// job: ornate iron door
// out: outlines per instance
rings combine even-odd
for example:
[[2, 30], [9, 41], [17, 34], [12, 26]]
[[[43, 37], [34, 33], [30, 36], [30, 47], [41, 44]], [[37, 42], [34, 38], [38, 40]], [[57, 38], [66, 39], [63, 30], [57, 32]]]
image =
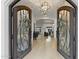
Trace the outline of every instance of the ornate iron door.
[[74, 9], [68, 6], [63, 6], [65, 7], [61, 7], [58, 11], [58, 20], [57, 24], [58, 22], [57, 32], [58, 46], [58, 50], [65, 58], [66, 59], [74, 59], [73, 55], [74, 57], [74, 50], [75, 52], [74, 47], [74, 38], [75, 34], [74, 36], [75, 32], [74, 34], [75, 29], [75, 25], [74, 27], [75, 23], [74, 14], [73, 16], [74, 12]]
[[22, 59], [31, 49], [31, 12], [30, 8], [29, 8], [25, 6], [16, 6], [18, 7], [14, 7], [13, 10], [13, 55], [14, 59]]

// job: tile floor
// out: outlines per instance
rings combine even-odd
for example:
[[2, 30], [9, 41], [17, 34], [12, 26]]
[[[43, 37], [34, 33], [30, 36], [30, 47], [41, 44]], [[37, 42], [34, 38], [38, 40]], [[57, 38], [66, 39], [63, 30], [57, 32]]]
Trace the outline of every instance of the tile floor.
[[30, 53], [26, 55], [23, 59], [64, 59], [64, 57], [57, 52], [57, 46], [56, 39], [50, 37], [50, 36], [46, 38], [47, 37], [43, 37], [39, 36], [36, 41], [35, 39], [33, 42], [33, 47]]

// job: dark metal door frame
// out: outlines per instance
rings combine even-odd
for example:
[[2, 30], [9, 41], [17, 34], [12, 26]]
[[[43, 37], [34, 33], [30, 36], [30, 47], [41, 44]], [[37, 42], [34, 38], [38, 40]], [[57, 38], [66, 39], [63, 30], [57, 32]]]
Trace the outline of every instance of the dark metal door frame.
[[[13, 39], [12, 32], [12, 18], [13, 14], [12, 9], [15, 4], [21, 0], [14, 0], [9, 6], [9, 53], [10, 59], [13, 59], [12, 52], [12, 37]], [[75, 27], [76, 31], [75, 29], [75, 35], [74, 39], [76, 42], [76, 46], [75, 44], [76, 50], [75, 51], [75, 55], [74, 59], [77, 59], [78, 51], [77, 53], [78, 49], [77, 51], [78, 44], [78, 41], [77, 36], [78, 38], [77, 34], [78, 30], [77, 29], [78, 25], [77, 21], [78, 23], [78, 19], [77, 16], [78, 18], [77, 11], [78, 9], [76, 4], [71, 0], [65, 0], [72, 5], [75, 9]]]

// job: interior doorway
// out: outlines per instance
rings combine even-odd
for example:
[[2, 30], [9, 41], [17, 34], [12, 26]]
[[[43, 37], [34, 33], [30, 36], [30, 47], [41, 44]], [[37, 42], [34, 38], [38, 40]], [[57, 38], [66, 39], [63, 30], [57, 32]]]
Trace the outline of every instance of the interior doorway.
[[[52, 51], [52, 49], [50, 50], [50, 48], [49, 49], [47, 49], [49, 45], [49, 47], [52, 47], [51, 45], [52, 45], [52, 43], [54, 43], [53, 46], [55, 48], [57, 47], [58, 51], [59, 51], [59, 53], [57, 52], [59, 55], [61, 54], [61, 56], [59, 56], [57, 58], [60, 57], [60, 59], [62, 58], [63, 59], [63, 57], [66, 59], [75, 59], [76, 58], [76, 48], [74, 50], [72, 50], [72, 47], [74, 48], [73, 46], [75, 46], [76, 47], [76, 35], [75, 38], [74, 37], [72, 37], [73, 35], [72, 35], [73, 33], [70, 32], [74, 32], [74, 35], [76, 34], [76, 29], [75, 29], [76, 28], [76, 24], [75, 23], [76, 22], [76, 17], [73, 14], [76, 14], [76, 9], [75, 8], [77, 8], [73, 3], [72, 1], [69, 1], [69, 0], [62, 0], [66, 2], [70, 5], [67, 6], [71, 7], [71, 10], [73, 8], [74, 9], [74, 12], [70, 12], [70, 10], [67, 8], [67, 9], [64, 8], [60, 8], [61, 10], [66, 10], [69, 11], [70, 13], [73, 13], [69, 15], [73, 15], [74, 16], [74, 19], [75, 21], [70, 21], [70, 30], [72, 28], [75, 29], [75, 30], [72, 30], [69, 32], [70, 33], [69, 35], [70, 35], [70, 41], [72, 41], [72, 42], [69, 43], [70, 45], [67, 46], [67, 45], [66, 46], [67, 48], [69, 48], [69, 46], [71, 47], [68, 51], [69, 53], [69, 50], [70, 50], [70, 54], [68, 53], [68, 54], [64, 54], [65, 51], [62, 53], [62, 51], [63, 49], [61, 48], [61, 49], [59, 49], [60, 46], [59, 45], [62, 45], [60, 43], [61, 40], [59, 41], [60, 35], [61, 33], [60, 33], [59, 28], [61, 26], [57, 25], [57, 31], [55, 27], [52, 26], [56, 26], [56, 24], [58, 24], [59, 23], [59, 21], [57, 23], [53, 23], [53, 21], [51, 21], [49, 22], [47, 21], [47, 22], [45, 22], [46, 20], [50, 20], [50, 17], [49, 18], [41, 18], [42, 20], [41, 20], [42, 22], [40, 23], [40, 21], [38, 21], [39, 23], [37, 23], [37, 21], [34, 22], [34, 23], [37, 23], [37, 24], [34, 25], [39, 25], [39, 23], [41, 24], [40, 26], [35, 26], [35, 27], [33, 26], [33, 23], [32, 23], [34, 20], [33, 20], [34, 18], [32, 17], [33, 14], [32, 12], [33, 12], [33, 10], [31, 9], [32, 7], [31, 7], [32, 5], [30, 5], [30, 7], [29, 7], [29, 0], [27, 4], [28, 7], [27, 8], [25, 4], [21, 4], [21, 2], [26, 2], [22, 0], [22, 1], [21, 0], [17, 0], [15, 1], [10, 5], [10, 21], [11, 23], [10, 23], [10, 35], [11, 37], [10, 37], [10, 44], [12, 45], [10, 46], [11, 54], [12, 57], [11, 58], [13, 58], [13, 59], [23, 59], [25, 57], [25, 59], [27, 58], [27, 55], [30, 55], [28, 54], [29, 51], [29, 53], [32, 52], [33, 46], [34, 45], [34, 47], [38, 47], [38, 45], [40, 45], [40, 43], [42, 43], [41, 46], [39, 46], [39, 47], [44, 46], [42, 48], [45, 48], [44, 50], [42, 50], [43, 53], [44, 51], [49, 51], [47, 54], [49, 53], [50, 54], [49, 57], [47, 57], [48, 58], [50, 57], [51, 59], [52, 57], [50, 57], [50, 56], [52, 56], [53, 54], [50, 53], [49, 52], [51, 52]], [[45, 10], [42, 10], [44, 15], [46, 16], [46, 12], [44, 12]], [[21, 21], [18, 21], [20, 19], [22, 20], [22, 19], [25, 19], [25, 20], [22, 21], [22, 22]], [[55, 17], [55, 16], [51, 15], [51, 12], [49, 12], [50, 13], [49, 16], [51, 15], [51, 16]], [[49, 44], [46, 43], [46, 41], [51, 43]], [[40, 13], [36, 13], [36, 16], [38, 16], [37, 14], [40, 14]], [[74, 23], [73, 25], [74, 27], [71, 26], [73, 22]], [[70, 20], [73, 19], [72, 17], [70, 17]], [[44, 25], [44, 27], [41, 27], [42, 26], [42, 24]], [[29, 19], [29, 20], [26, 20], [25, 18]], [[39, 54], [42, 51], [40, 50]], [[38, 11], [34, 11], [34, 12], [38, 12]], [[45, 26], [45, 25], [49, 25], [49, 26]], [[68, 29], [69, 27], [67, 28], [65, 27], [69, 31]], [[59, 6], [62, 7], [63, 5]], [[36, 6], [33, 8], [38, 7]], [[33, 30], [33, 27], [34, 27], [34, 30]], [[69, 34], [65, 32], [66, 34]], [[71, 40], [71, 37], [73, 40]], [[23, 40], [20, 40], [20, 39], [23, 39]], [[40, 40], [40, 39], [43, 39], [43, 40]], [[68, 57], [68, 55], [71, 55]], [[57, 15], [59, 15], [59, 13]], [[58, 16], [58, 18], [60, 17]], [[49, 24], [51, 24], [50, 26]], [[56, 33], [56, 31], [58, 32]], [[21, 34], [21, 36], [19, 34]], [[66, 38], [68, 38], [67, 36]], [[26, 41], [25, 39], [27, 39]], [[75, 41], [73, 42], [73, 40]], [[73, 46], [71, 44], [73, 44]], [[45, 50], [45, 49], [47, 49], [47, 50]], [[35, 56], [33, 55], [33, 57]], [[63, 57], [61, 57], [62, 55]], [[24, 5], [24, 6], [21, 6]], [[68, 42], [66, 43], [67, 44]], [[39, 49], [37, 50], [38, 51]], [[56, 57], [55, 58], [53, 57], [55, 59]], [[17, 3], [17, 2], [19, 2]], [[67, 5], [67, 4], [65, 6]], [[15, 6], [15, 5], [17, 5]], [[55, 12], [53, 11], [53, 12]], [[62, 23], [60, 22], [60, 23]], [[19, 28], [17, 29], [17, 28]], [[26, 31], [26, 30], [28, 30]], [[28, 32], [26, 33], [26, 32]], [[12, 40], [12, 39], [14, 39]], [[54, 39], [52, 40], [52, 39]], [[64, 44], [65, 45], [65, 43]], [[42, 45], [42, 44], [44, 44]], [[25, 56], [26, 55], [26, 57]], [[44, 56], [46, 56], [44, 55]], [[51, 0], [52, 1], [52, 0]], [[69, 2], [69, 3], [68, 2]], [[58, 8], [59, 9], [59, 8]], [[34, 9], [35, 10], [35, 9]], [[57, 12], [57, 11], [56, 11]], [[27, 14], [27, 15], [26, 15]], [[20, 18], [19, 18], [20, 17]], [[37, 17], [38, 18], [38, 17]], [[33, 18], [33, 19], [32, 19]], [[29, 21], [30, 20], [30, 21]], [[31, 21], [32, 20], [32, 21]], [[44, 20], [44, 21], [43, 20]], [[24, 22], [24, 23], [23, 23]], [[42, 23], [43, 22], [43, 23]], [[69, 23], [69, 22], [68, 22]], [[23, 24], [22, 24], [23, 23]], [[25, 23], [25, 24], [24, 24]], [[26, 25], [27, 24], [27, 25]], [[68, 24], [69, 25], [69, 24]], [[20, 25], [20, 26], [19, 26]], [[27, 28], [26, 28], [27, 27]], [[64, 27], [63, 27], [64, 28]], [[55, 28], [55, 29], [54, 28]], [[57, 36], [56, 36], [57, 35]], [[57, 39], [56, 39], [57, 38]], [[19, 40], [18, 39], [19, 39]], [[33, 44], [32, 43], [33, 43]], [[34, 43], [35, 43], [35, 44]], [[37, 45], [37, 46], [36, 46]], [[46, 48], [47, 47], [47, 48]], [[32, 48], [32, 49], [31, 48]], [[50, 51], [49, 50], [50, 50]], [[60, 53], [60, 54], [59, 53]], [[74, 53], [75, 53], [75, 54]], [[30, 57], [31, 58], [31, 57]], [[46, 58], [46, 57], [45, 57]]]

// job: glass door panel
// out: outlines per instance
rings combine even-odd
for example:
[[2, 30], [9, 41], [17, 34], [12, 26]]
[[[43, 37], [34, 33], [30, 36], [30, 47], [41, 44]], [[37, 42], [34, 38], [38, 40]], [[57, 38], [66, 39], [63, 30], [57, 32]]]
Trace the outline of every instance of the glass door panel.
[[65, 10], [63, 10], [59, 12], [59, 49], [63, 51], [63, 52], [69, 56], [70, 56], [70, 12]]
[[17, 51], [21, 53], [22, 52], [26, 51], [28, 49], [29, 43], [29, 19], [28, 15], [29, 15], [27, 10], [21, 10], [17, 12]]

